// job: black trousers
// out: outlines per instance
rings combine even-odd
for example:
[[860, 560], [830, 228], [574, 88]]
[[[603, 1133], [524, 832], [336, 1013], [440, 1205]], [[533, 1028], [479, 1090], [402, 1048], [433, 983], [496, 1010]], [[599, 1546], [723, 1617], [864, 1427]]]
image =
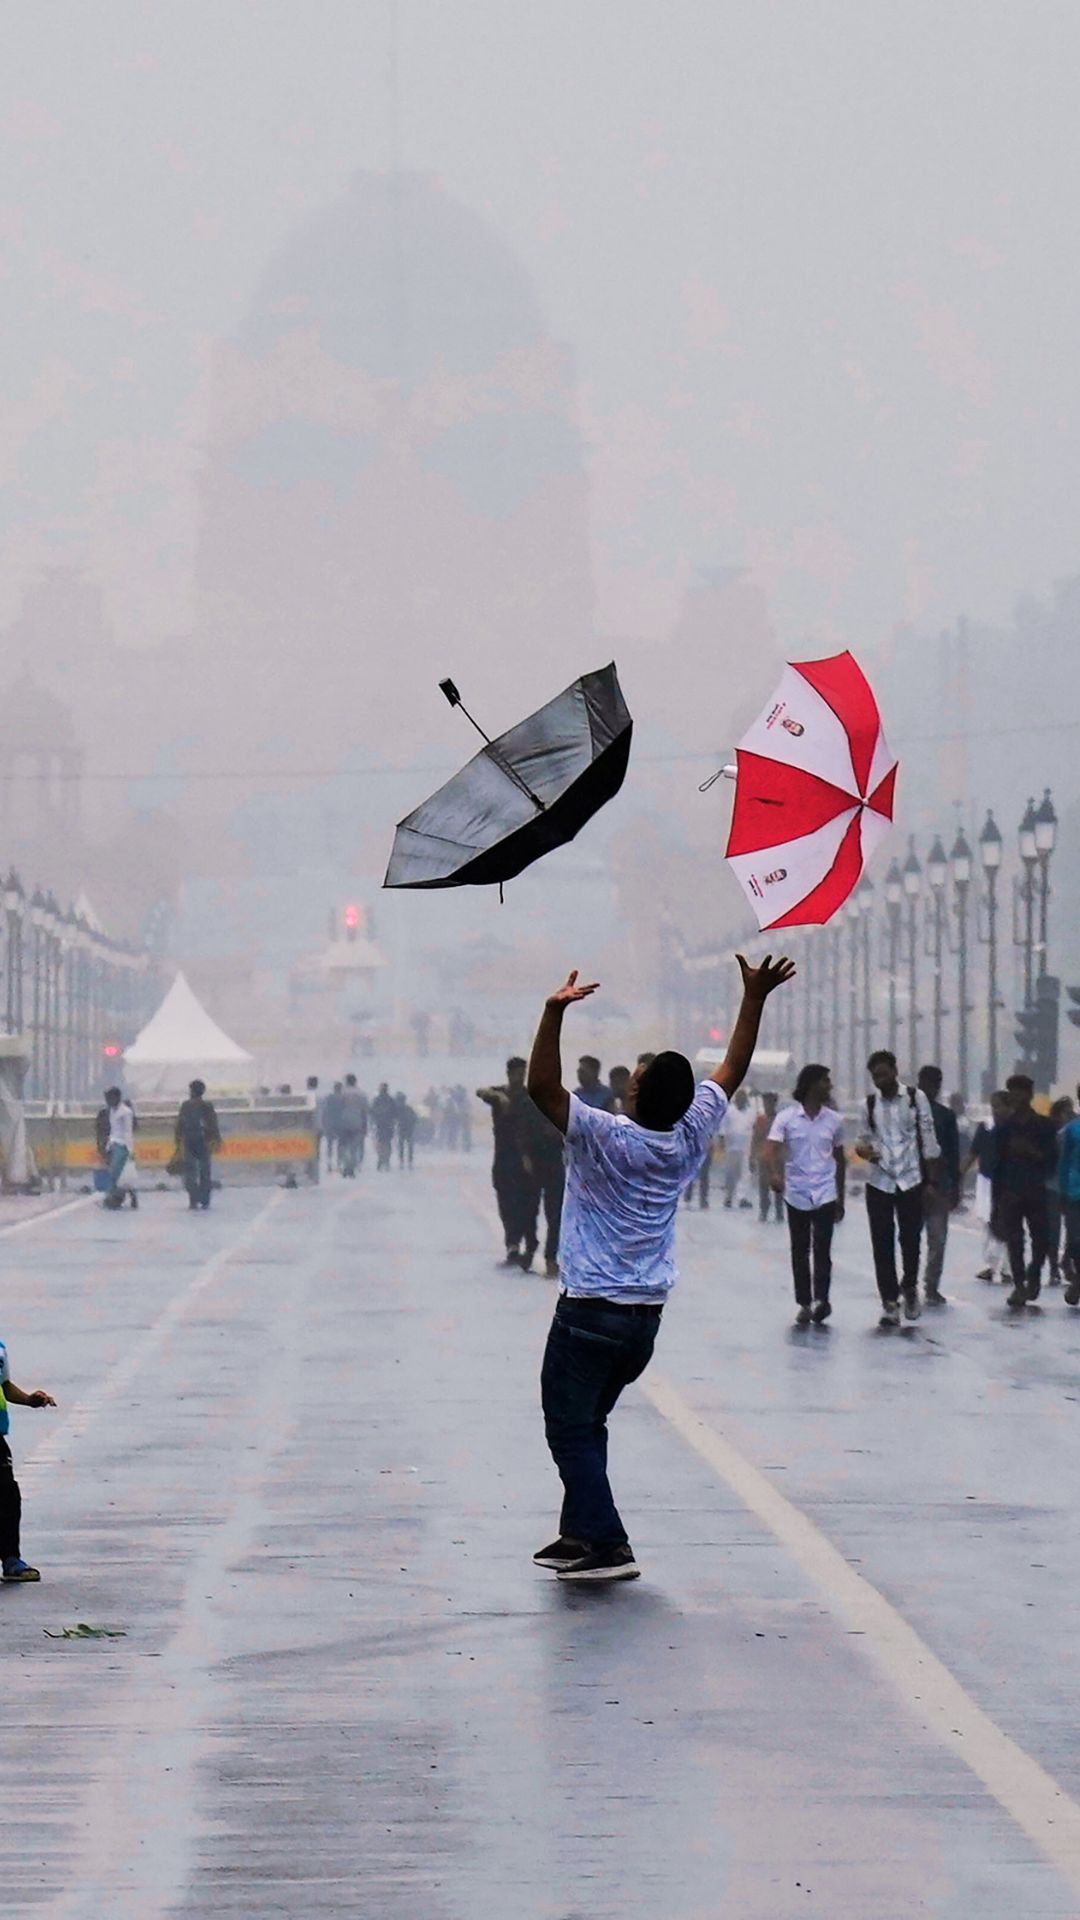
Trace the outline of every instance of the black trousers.
[[14, 1477], [11, 1451], [5, 1439], [0, 1438], [0, 1562], [20, 1558], [21, 1495], [19, 1487]]
[[[868, 1184], [865, 1191], [876, 1280], [882, 1302], [888, 1304], [896, 1301], [901, 1291], [906, 1294], [916, 1292], [918, 1283], [924, 1210], [923, 1186], [919, 1184], [906, 1192], [887, 1193]], [[896, 1261], [896, 1241], [898, 1236], [900, 1245], [902, 1276], [898, 1285]]]
[[828, 1301], [831, 1276], [831, 1247], [836, 1215], [836, 1202], [831, 1202], [814, 1209], [800, 1209], [788, 1204], [787, 1211], [791, 1248], [791, 1258], [796, 1301], [801, 1306], [810, 1306], [812, 1300]]
[[[1000, 1235], [1006, 1242], [1014, 1286], [1020, 1285], [1025, 1277], [1030, 1280], [1040, 1279], [1048, 1250], [1048, 1214], [1046, 1189], [1042, 1184], [1019, 1191], [1002, 1190], [998, 1200], [997, 1213]], [[1028, 1230], [1031, 1257], [1025, 1262], [1025, 1224]]]
[[535, 1162], [532, 1178], [534, 1196], [526, 1232], [526, 1248], [537, 1245], [539, 1208], [543, 1205], [546, 1231], [545, 1235], [544, 1256], [546, 1261], [554, 1262], [558, 1256], [565, 1185], [565, 1167], [561, 1157], [551, 1162]]
[[519, 1159], [494, 1162], [492, 1176], [507, 1252], [525, 1251], [531, 1259], [537, 1247], [536, 1225], [538, 1200], [534, 1182], [526, 1173]]

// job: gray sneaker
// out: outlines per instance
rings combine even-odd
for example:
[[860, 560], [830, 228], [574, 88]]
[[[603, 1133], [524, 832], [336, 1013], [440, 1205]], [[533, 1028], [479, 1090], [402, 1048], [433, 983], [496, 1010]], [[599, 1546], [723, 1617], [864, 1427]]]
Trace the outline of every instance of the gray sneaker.
[[800, 1305], [797, 1309], [795, 1317], [795, 1326], [804, 1327], [810, 1324], [811, 1318], [811, 1310], [809, 1306], [804, 1305]]
[[892, 1327], [898, 1327], [900, 1323], [900, 1309], [899, 1302], [895, 1300], [890, 1302], [884, 1303], [882, 1312], [879, 1320], [879, 1326], [883, 1328]]
[[921, 1308], [917, 1292], [913, 1291], [904, 1294], [904, 1318], [910, 1322], [918, 1320], [921, 1314]]

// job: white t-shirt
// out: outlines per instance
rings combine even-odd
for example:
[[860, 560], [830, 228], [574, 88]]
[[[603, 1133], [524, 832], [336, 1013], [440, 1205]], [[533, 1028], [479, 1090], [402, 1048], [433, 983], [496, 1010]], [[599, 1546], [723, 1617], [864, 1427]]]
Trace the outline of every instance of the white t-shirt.
[[134, 1111], [128, 1103], [122, 1101], [115, 1107], [110, 1109], [109, 1133], [108, 1147], [122, 1146], [132, 1152], [134, 1143]]
[[812, 1117], [800, 1103], [793, 1103], [780, 1111], [775, 1117], [768, 1139], [786, 1146], [785, 1199], [796, 1210], [812, 1210], [835, 1201], [838, 1195], [837, 1169], [834, 1156], [843, 1135], [843, 1117], [835, 1109], [824, 1107]]
[[573, 1296], [597, 1297], [632, 1303], [663, 1303], [675, 1282], [674, 1235], [679, 1201], [688, 1182], [697, 1174], [728, 1108], [727, 1095], [711, 1080], [700, 1083], [690, 1109], [671, 1131], [646, 1130], [628, 1117], [589, 1107], [571, 1093], [567, 1141], [567, 1179], [560, 1240], [562, 1291]]
[[754, 1113], [749, 1105], [741, 1109], [732, 1103], [727, 1109], [722, 1129], [724, 1140], [729, 1151], [738, 1153], [747, 1151], [754, 1124]]

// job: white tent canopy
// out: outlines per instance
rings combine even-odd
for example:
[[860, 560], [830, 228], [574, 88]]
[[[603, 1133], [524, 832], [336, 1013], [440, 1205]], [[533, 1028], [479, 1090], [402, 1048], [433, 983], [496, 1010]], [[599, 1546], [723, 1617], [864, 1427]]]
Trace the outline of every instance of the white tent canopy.
[[183, 973], [178, 973], [162, 1004], [123, 1056], [129, 1090], [143, 1096], [185, 1094], [192, 1078], [202, 1078], [211, 1091], [242, 1091], [256, 1084], [256, 1068], [253, 1056], [228, 1037], [209, 1015], [192, 990]]

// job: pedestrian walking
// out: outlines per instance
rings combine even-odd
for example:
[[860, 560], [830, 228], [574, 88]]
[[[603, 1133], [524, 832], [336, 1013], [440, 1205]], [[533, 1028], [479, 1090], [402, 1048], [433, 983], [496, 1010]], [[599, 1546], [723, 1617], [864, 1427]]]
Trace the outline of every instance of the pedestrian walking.
[[382, 1082], [371, 1106], [371, 1122], [375, 1132], [376, 1144], [376, 1171], [390, 1170], [397, 1114], [395, 1103], [389, 1091], [388, 1083]]
[[531, 1185], [526, 1245], [538, 1243], [538, 1216], [542, 1204], [545, 1224], [544, 1256], [546, 1277], [553, 1279], [559, 1278], [558, 1258], [565, 1184], [565, 1147], [562, 1135], [527, 1095], [521, 1111], [523, 1164], [527, 1178]]
[[[369, 1121], [369, 1104], [366, 1094], [358, 1087], [356, 1073], [348, 1072], [343, 1085], [337, 1122], [338, 1134], [338, 1157], [339, 1169], [343, 1178], [355, 1179], [358, 1170], [363, 1164]], [[391, 1115], [390, 1136], [392, 1142], [394, 1121]]]
[[[854, 1150], [868, 1165], [866, 1199], [875, 1273], [882, 1306], [881, 1327], [898, 1326], [902, 1293], [905, 1318], [914, 1322], [920, 1315], [918, 1284], [924, 1209], [924, 1188], [940, 1155], [928, 1099], [918, 1088], [900, 1085], [894, 1053], [883, 1049], [872, 1054], [866, 1066], [875, 1086], [865, 1105], [864, 1130]], [[896, 1239], [900, 1238], [901, 1278], [897, 1281]]]
[[[1047, 1182], [1056, 1171], [1058, 1159], [1057, 1132], [1049, 1117], [1038, 1113], [1033, 1107], [1034, 1083], [1028, 1075], [1015, 1074], [1005, 1081], [1010, 1111], [995, 1131], [996, 1163], [995, 1179], [1000, 1230], [1008, 1248], [1013, 1287], [1006, 1304], [1015, 1311], [1038, 1299], [1048, 1248]], [[1029, 1251], [1025, 1259], [1025, 1229]]]
[[[753, 1117], [746, 1092], [740, 1090], [728, 1109], [721, 1132], [724, 1150], [723, 1180], [725, 1209], [732, 1210], [746, 1167], [750, 1140], [753, 1128]], [[749, 1206], [750, 1202], [740, 1200], [740, 1206]]]
[[306, 1079], [306, 1092], [312, 1104], [313, 1110], [314, 1154], [308, 1165], [308, 1178], [310, 1183], [318, 1183], [320, 1177], [323, 1130], [323, 1120], [325, 1109], [325, 1098], [319, 1095], [319, 1081], [317, 1076], [312, 1075]]
[[1080, 1118], [1073, 1118], [1062, 1131], [1059, 1144], [1058, 1182], [1064, 1211], [1067, 1282], [1063, 1297], [1068, 1306], [1080, 1306]]
[[342, 1081], [336, 1081], [324, 1102], [322, 1121], [322, 1129], [326, 1144], [326, 1164], [328, 1173], [334, 1169], [336, 1157], [339, 1172], [340, 1170], [340, 1138], [344, 1088]]
[[210, 1210], [212, 1189], [211, 1170], [212, 1154], [220, 1149], [222, 1143], [218, 1119], [213, 1105], [207, 1100], [205, 1083], [199, 1078], [190, 1083], [188, 1099], [181, 1103], [175, 1129], [175, 1144], [183, 1162], [185, 1185], [188, 1193], [190, 1210]]
[[601, 1063], [595, 1056], [583, 1055], [578, 1062], [576, 1096], [586, 1105], [596, 1110], [613, 1111], [613, 1095], [610, 1086], [601, 1079]]
[[106, 1090], [107, 1128], [105, 1139], [109, 1184], [103, 1204], [113, 1210], [118, 1210], [123, 1206], [124, 1192], [121, 1181], [134, 1149], [135, 1117], [133, 1108], [124, 1098], [120, 1088], [113, 1086]]
[[771, 1209], [774, 1218], [780, 1222], [784, 1216], [783, 1187], [777, 1188], [774, 1182], [771, 1160], [767, 1150], [770, 1133], [778, 1112], [778, 1098], [774, 1092], [768, 1091], [762, 1097], [762, 1110], [754, 1119], [750, 1140], [749, 1159], [751, 1176], [757, 1180], [759, 1213], [761, 1224], [768, 1223]]
[[1010, 1279], [1006, 1247], [999, 1230], [1000, 1222], [995, 1183], [998, 1160], [996, 1130], [1006, 1119], [1010, 1111], [1009, 1097], [1002, 1088], [990, 1094], [990, 1122], [980, 1121], [975, 1128], [969, 1154], [964, 1164], [965, 1175], [975, 1168], [975, 1215], [983, 1229], [983, 1263], [975, 1277], [986, 1282]]
[[924, 1182], [923, 1194], [926, 1246], [924, 1268], [924, 1296], [928, 1305], [945, 1305], [946, 1298], [941, 1289], [950, 1218], [961, 1202], [961, 1157], [958, 1119], [952, 1104], [946, 1105], [939, 1100], [943, 1078], [940, 1067], [928, 1064], [920, 1069], [917, 1084], [928, 1100], [940, 1150], [936, 1180]]
[[412, 1170], [414, 1164], [415, 1138], [417, 1123], [417, 1113], [408, 1101], [404, 1092], [399, 1092], [395, 1097], [395, 1133], [397, 1142], [399, 1168]]
[[533, 1180], [526, 1168], [524, 1144], [527, 1122], [523, 1107], [529, 1097], [525, 1089], [526, 1062], [516, 1055], [506, 1062], [506, 1083], [477, 1090], [477, 1097], [491, 1109], [493, 1129], [493, 1149], [492, 1180], [503, 1230], [506, 1250], [503, 1265], [529, 1269], [537, 1248], [536, 1199]]
[[4, 1583], [27, 1584], [40, 1581], [40, 1572], [21, 1557], [21, 1492], [14, 1475], [13, 1459], [8, 1439], [10, 1428], [9, 1406], [15, 1405], [37, 1409], [57, 1406], [54, 1398], [42, 1389], [26, 1392], [11, 1379], [6, 1345], [0, 1340], [0, 1569]]
[[[1069, 1266], [1068, 1243], [1064, 1236], [1064, 1207], [1059, 1180], [1058, 1163], [1047, 1182], [1048, 1284], [1054, 1286], [1061, 1284], [1063, 1264], [1067, 1275]], [[1063, 1133], [1076, 1115], [1071, 1097], [1062, 1097], [1052, 1103], [1049, 1116], [1056, 1133], [1059, 1159]]]
[[632, 1072], [628, 1066], [620, 1064], [611, 1067], [608, 1078], [608, 1086], [611, 1099], [609, 1111], [616, 1113], [625, 1112], [625, 1098]]
[[640, 1573], [609, 1483], [607, 1421], [624, 1388], [641, 1375], [651, 1357], [665, 1304], [675, 1281], [674, 1236], [679, 1199], [718, 1130], [752, 1059], [766, 997], [795, 973], [791, 961], [767, 959], [755, 969], [740, 957], [743, 986], [742, 1005], [723, 1065], [696, 1089], [691, 1063], [678, 1053], [664, 1052], [629, 1082], [626, 1113], [613, 1115], [569, 1093], [562, 1082], [561, 1035], [566, 1009], [594, 993], [596, 984], [579, 986], [576, 972], [546, 1002], [529, 1063], [528, 1090], [541, 1111], [566, 1138], [567, 1176], [561, 1255], [562, 1284], [545, 1350], [540, 1384], [546, 1435], [564, 1490], [558, 1538], [534, 1554], [535, 1562], [576, 1583], [635, 1578]]
[[803, 1067], [796, 1082], [792, 1103], [775, 1114], [761, 1155], [773, 1193], [786, 1200], [796, 1307], [796, 1324], [822, 1323], [831, 1316], [831, 1248], [835, 1225], [844, 1218], [846, 1169], [842, 1117], [832, 1104], [831, 1070], [819, 1062]]

